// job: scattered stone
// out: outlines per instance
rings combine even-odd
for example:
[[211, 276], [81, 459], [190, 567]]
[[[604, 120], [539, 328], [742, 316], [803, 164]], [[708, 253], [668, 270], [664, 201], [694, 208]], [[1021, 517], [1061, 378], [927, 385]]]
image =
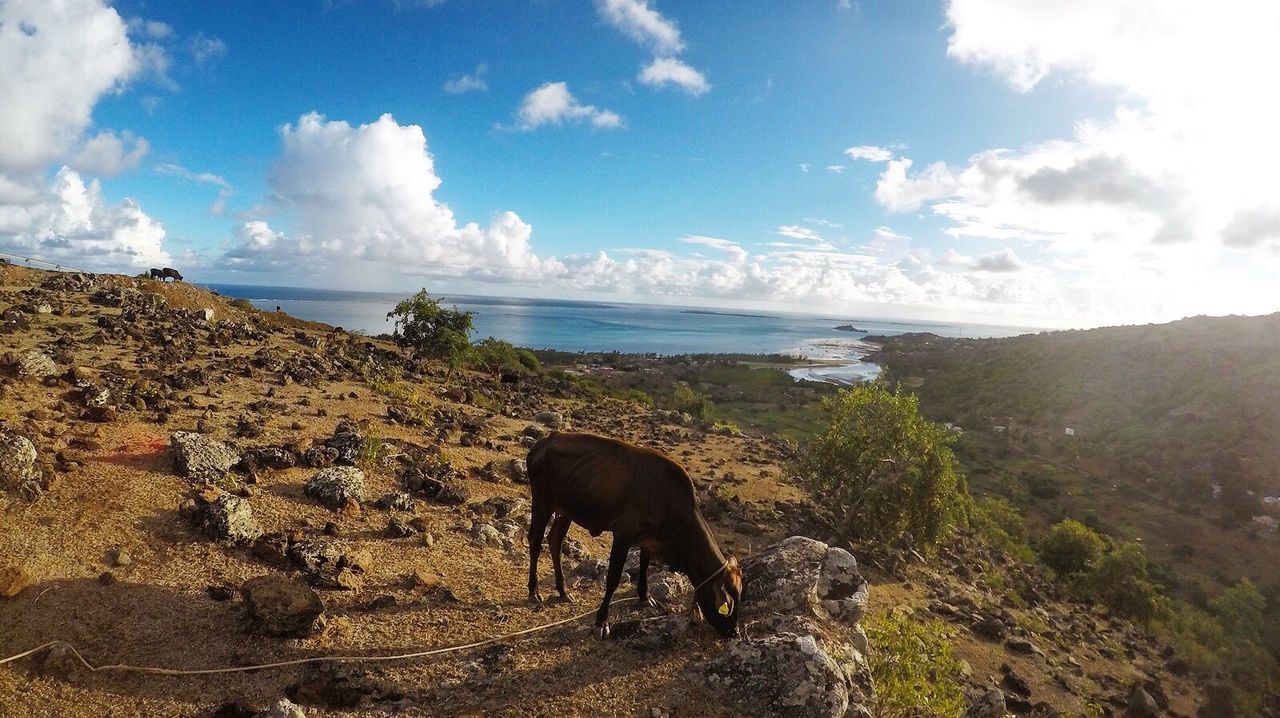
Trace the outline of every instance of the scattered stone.
[[536, 424], [532, 424], [527, 426], [522, 430], [521, 435], [535, 441], [540, 440], [550, 434], [550, 431], [544, 427]]
[[293, 451], [280, 447], [269, 446], [250, 449], [244, 453], [243, 463], [257, 467], [280, 470], [295, 467], [298, 461], [298, 457]]
[[1000, 690], [991, 689], [983, 693], [975, 694], [968, 699], [968, 706], [965, 716], [969, 718], [1004, 718], [1008, 713], [1004, 694]]
[[182, 475], [196, 481], [212, 483], [220, 479], [234, 466], [240, 461], [240, 454], [223, 442], [197, 432], [179, 431], [171, 434], [170, 441], [174, 456], [176, 469]]
[[366, 609], [371, 611], [384, 609], [393, 607], [397, 604], [397, 600], [394, 596], [388, 595], [381, 595], [372, 600], [367, 606]]
[[409, 524], [398, 518], [393, 517], [389, 521], [386, 531], [387, 535], [392, 538], [403, 538], [412, 536], [417, 534], [418, 530]]
[[16, 366], [18, 375], [40, 381], [60, 373], [57, 365], [49, 355], [37, 350], [30, 350], [18, 356]]
[[111, 560], [114, 566], [119, 567], [123, 567], [131, 565], [133, 559], [125, 549], [117, 549], [112, 552]]
[[974, 634], [986, 639], [993, 641], [1000, 641], [1005, 637], [1007, 630], [1003, 622], [998, 618], [991, 616], [987, 616], [974, 623], [971, 628]]
[[25, 437], [9, 431], [0, 430], [0, 489], [18, 489], [28, 482], [38, 482], [40, 474], [36, 466], [38, 454], [33, 443]]
[[563, 425], [564, 421], [563, 416], [560, 412], [548, 410], [537, 413], [534, 418], [535, 421], [552, 430], [559, 430]]
[[297, 705], [286, 698], [281, 698], [272, 708], [260, 714], [260, 718], [306, 718], [305, 712]]
[[324, 605], [314, 590], [303, 582], [276, 575], [268, 575], [252, 579], [244, 584], [241, 590], [249, 616], [256, 630], [267, 635], [284, 636], [304, 636], [311, 633], [318, 618], [323, 614]]
[[364, 499], [364, 472], [357, 468], [349, 466], [340, 466], [323, 469], [316, 473], [306, 482], [305, 493], [331, 509], [340, 509], [350, 504], [358, 504]]
[[206, 587], [206, 592], [211, 599], [219, 602], [229, 600], [235, 596], [236, 589], [230, 586], [224, 585], [210, 585]]
[[507, 465], [507, 472], [512, 481], [516, 483], [527, 484], [529, 480], [526, 460], [521, 458], [512, 458]]
[[251, 507], [247, 500], [226, 492], [218, 492], [215, 497], [200, 506], [193, 515], [197, 522], [199, 529], [215, 541], [226, 541], [234, 543], [250, 543], [262, 536], [262, 530], [253, 515]]
[[683, 615], [669, 615], [654, 619], [627, 620], [610, 624], [610, 638], [623, 641], [627, 646], [637, 650], [648, 651], [665, 649], [676, 645], [689, 630], [689, 619]]
[[366, 444], [366, 438], [355, 424], [349, 421], [344, 421], [339, 423], [331, 437], [322, 442], [324, 445], [337, 451], [336, 463], [341, 465], [350, 466], [355, 464]]
[[20, 594], [31, 582], [31, 576], [24, 566], [18, 565], [10, 565], [0, 569], [0, 598], [11, 599]]
[[1154, 697], [1146, 691], [1141, 683], [1134, 683], [1128, 695], [1125, 713], [1126, 718], [1155, 718], [1161, 714], [1161, 707]]
[[1005, 641], [1005, 647], [1013, 652], [1023, 654], [1039, 654], [1043, 652], [1029, 640], [1019, 637], [1012, 637]]
[[413, 511], [416, 502], [410, 493], [401, 491], [388, 494], [379, 499], [375, 504], [377, 508], [385, 510], [408, 511]]
[[339, 454], [337, 450], [331, 447], [325, 446], [313, 446], [305, 451], [302, 456], [302, 462], [307, 466], [314, 468], [323, 468], [331, 466], [336, 462]]

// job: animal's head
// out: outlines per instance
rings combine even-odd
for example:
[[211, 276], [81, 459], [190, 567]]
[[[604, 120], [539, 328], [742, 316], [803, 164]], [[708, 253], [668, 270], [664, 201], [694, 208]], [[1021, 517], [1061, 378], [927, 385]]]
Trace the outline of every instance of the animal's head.
[[742, 574], [736, 558], [729, 558], [723, 571], [699, 591], [696, 597], [697, 604], [703, 616], [712, 627], [725, 638], [738, 636], [738, 618], [742, 587]]

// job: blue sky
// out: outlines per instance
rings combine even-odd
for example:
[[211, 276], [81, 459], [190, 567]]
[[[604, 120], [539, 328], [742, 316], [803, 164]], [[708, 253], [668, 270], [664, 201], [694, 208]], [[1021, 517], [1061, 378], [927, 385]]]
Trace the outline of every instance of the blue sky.
[[[1274, 10], [1243, 4], [1205, 18], [1173, 3], [1103, 3], [1082, 3], [1068, 14], [1005, 0], [756, 3], [619, 0], [225, 3], [5, 0], [0, 9], [0, 88], [30, 101], [0, 138], [30, 151], [0, 152], [0, 249], [120, 272], [165, 261], [204, 281], [591, 297], [731, 306], [769, 306], [877, 316], [1076, 326], [1171, 319], [1188, 314], [1271, 311], [1280, 210], [1251, 173], [1199, 186], [1231, 141], [1268, 161], [1277, 148], [1259, 135], [1276, 110], [1258, 105], [1253, 66], [1280, 38]], [[1189, 40], [1223, 51], [1194, 67], [1182, 60]]]

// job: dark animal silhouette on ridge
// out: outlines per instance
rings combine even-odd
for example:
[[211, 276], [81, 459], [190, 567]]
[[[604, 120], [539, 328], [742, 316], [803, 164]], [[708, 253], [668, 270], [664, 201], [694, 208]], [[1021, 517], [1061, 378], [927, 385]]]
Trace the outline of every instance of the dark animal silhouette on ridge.
[[725, 559], [697, 506], [692, 479], [679, 464], [661, 452], [593, 434], [556, 432], [536, 443], [528, 454], [527, 463], [532, 499], [532, 515], [528, 537], [530, 551], [529, 598], [536, 602], [542, 602], [537, 583], [538, 560], [547, 524], [552, 522], [548, 539], [558, 592], [563, 600], [572, 600], [565, 587], [561, 563], [561, 547], [571, 523], [578, 523], [595, 536], [607, 530], [614, 533], [603, 600], [596, 616], [597, 637], [608, 636], [608, 607], [619, 582], [630, 547], [640, 547], [640, 565], [637, 587], [639, 599], [653, 603], [647, 592], [647, 571], [650, 560], [657, 559], [689, 577], [695, 587], [695, 604], [710, 625], [726, 638], [737, 634], [738, 607], [742, 588], [741, 572], [735, 559]]
[[167, 267], [162, 269], [152, 268], [148, 271], [151, 279], [159, 279], [163, 282], [167, 277], [177, 281], [183, 281], [183, 277], [176, 269]]

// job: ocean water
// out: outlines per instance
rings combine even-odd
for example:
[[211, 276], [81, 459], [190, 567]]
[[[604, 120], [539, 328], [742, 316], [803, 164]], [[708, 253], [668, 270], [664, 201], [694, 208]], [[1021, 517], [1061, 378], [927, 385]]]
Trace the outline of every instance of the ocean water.
[[[474, 313], [475, 337], [493, 336], [523, 347], [578, 351], [610, 351], [665, 354], [706, 353], [786, 353], [822, 361], [813, 366], [797, 367], [790, 372], [793, 377], [848, 384], [876, 377], [879, 367], [861, 360], [871, 346], [860, 340], [869, 334], [890, 335], [912, 332], [931, 332], [941, 336], [996, 337], [1033, 332], [1037, 329], [970, 324], [899, 322], [845, 316], [741, 311], [605, 302], [450, 295], [443, 297], [445, 305]], [[389, 333], [394, 328], [385, 316], [406, 294], [241, 285], [212, 284], [208, 287], [228, 297], [247, 299], [261, 309], [274, 310], [277, 306], [293, 316], [372, 334]], [[860, 331], [836, 330], [839, 325], [851, 325]]]

